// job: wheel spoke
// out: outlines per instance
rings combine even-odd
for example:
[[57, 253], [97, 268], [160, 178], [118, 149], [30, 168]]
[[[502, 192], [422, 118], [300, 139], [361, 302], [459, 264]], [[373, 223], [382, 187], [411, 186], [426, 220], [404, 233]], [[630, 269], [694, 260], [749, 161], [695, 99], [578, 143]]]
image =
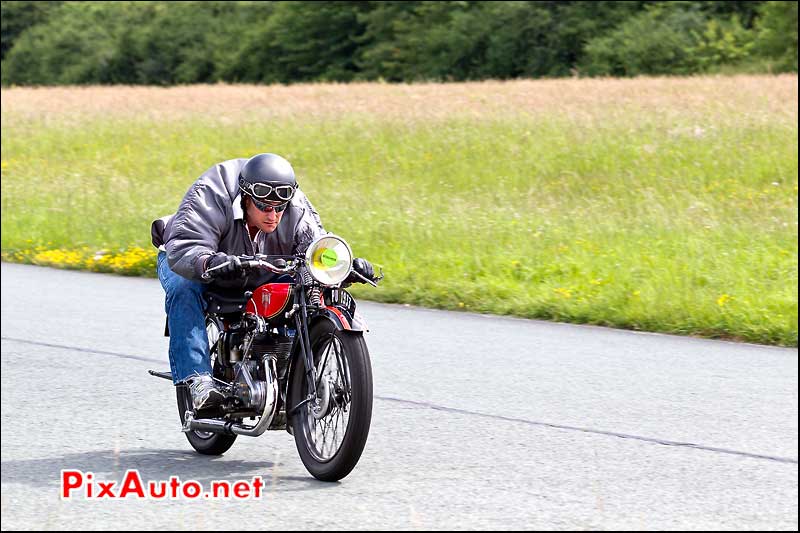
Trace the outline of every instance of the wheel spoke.
[[337, 346], [337, 348], [335, 352], [337, 364], [337, 371], [340, 373], [343, 380], [343, 388], [347, 393], [350, 389], [350, 385], [348, 376], [344, 373], [346, 365], [343, 364], [342, 358], [342, 354]]
[[334, 442], [337, 442], [338, 430], [339, 417], [340, 413], [339, 409], [337, 407], [335, 417], [332, 421], [333, 429], [333, 436]]
[[[319, 361], [317, 368], [317, 380], [316, 389], [320, 397], [316, 405], [308, 404], [305, 431], [310, 452], [319, 460], [324, 462], [333, 458], [342, 446], [347, 431], [349, 413], [344, 407], [350, 402], [349, 377], [349, 366], [347, 362], [347, 355], [341, 342], [335, 335], [331, 334], [316, 354], [315, 359]], [[320, 419], [320, 409], [326, 409]]]

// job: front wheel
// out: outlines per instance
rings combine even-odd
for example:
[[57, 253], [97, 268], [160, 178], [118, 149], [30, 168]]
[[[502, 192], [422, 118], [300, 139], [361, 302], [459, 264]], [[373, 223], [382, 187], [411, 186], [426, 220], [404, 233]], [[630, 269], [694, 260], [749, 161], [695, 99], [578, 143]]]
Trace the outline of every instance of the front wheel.
[[[297, 449], [306, 468], [314, 477], [323, 481], [336, 481], [348, 475], [358, 462], [368, 437], [372, 408], [372, 376], [370, 360], [366, 344], [362, 336], [340, 331], [329, 321], [323, 320], [313, 326], [309, 333], [317, 377], [316, 388], [318, 400], [303, 405], [292, 417], [291, 423]], [[308, 398], [309, 386], [304, 367], [301, 361], [296, 367], [292, 380], [294, 405]]]

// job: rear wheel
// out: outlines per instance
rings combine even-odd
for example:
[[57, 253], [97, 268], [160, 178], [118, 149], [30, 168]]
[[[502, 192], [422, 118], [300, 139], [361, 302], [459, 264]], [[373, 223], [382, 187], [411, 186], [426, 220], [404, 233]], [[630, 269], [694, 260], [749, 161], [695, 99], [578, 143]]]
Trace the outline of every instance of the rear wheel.
[[[348, 475], [356, 465], [362, 453], [368, 437], [372, 407], [372, 379], [370, 359], [363, 337], [338, 330], [331, 322], [324, 320], [314, 325], [309, 333], [317, 376], [316, 388], [318, 400], [303, 405], [292, 417], [291, 422], [297, 448], [302, 461], [308, 470], [315, 478], [325, 481], [336, 481]], [[308, 397], [309, 388], [303, 365], [299, 364], [292, 378], [294, 405]]]
[[[232, 446], [236, 439], [237, 435], [231, 435], [193, 430], [185, 433], [190, 444], [198, 453], [206, 455], [220, 455], [226, 452]], [[206, 321], [206, 327], [209, 341], [212, 369], [216, 360], [219, 347], [218, 341], [221, 333], [221, 323], [209, 316]], [[186, 413], [193, 411], [191, 396], [188, 386], [184, 384], [178, 384], [176, 390], [178, 411], [182, 427], [185, 423]]]

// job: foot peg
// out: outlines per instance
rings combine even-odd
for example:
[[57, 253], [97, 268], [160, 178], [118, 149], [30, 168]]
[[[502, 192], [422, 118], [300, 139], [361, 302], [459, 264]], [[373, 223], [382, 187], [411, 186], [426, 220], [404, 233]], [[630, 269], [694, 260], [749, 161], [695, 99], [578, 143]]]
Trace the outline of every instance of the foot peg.
[[172, 381], [172, 377], [171, 372], [160, 372], [152, 370], [148, 370], [148, 373], [153, 376], [158, 377]]

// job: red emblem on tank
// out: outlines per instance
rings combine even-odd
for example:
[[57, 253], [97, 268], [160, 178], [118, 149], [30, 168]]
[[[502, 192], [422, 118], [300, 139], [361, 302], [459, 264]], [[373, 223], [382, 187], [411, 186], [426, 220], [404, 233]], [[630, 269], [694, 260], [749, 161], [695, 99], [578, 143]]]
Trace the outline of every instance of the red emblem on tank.
[[247, 305], [247, 311], [269, 319], [278, 315], [288, 307], [292, 294], [292, 284], [286, 283], [273, 283], [260, 286], [254, 292]]

